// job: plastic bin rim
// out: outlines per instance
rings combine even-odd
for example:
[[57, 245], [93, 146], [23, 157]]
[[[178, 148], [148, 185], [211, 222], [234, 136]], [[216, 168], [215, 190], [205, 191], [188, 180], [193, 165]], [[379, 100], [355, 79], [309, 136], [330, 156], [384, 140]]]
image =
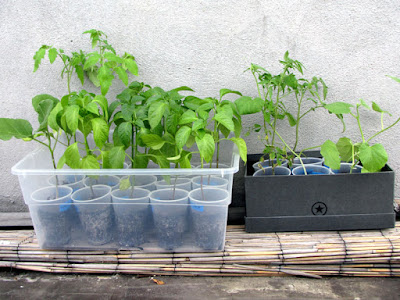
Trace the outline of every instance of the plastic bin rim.
[[218, 175], [222, 176], [226, 175], [233, 174], [239, 171], [239, 152], [235, 144], [234, 146], [232, 156], [233, 166], [228, 168], [215, 168], [197, 169], [198, 168], [185, 169], [181, 168], [177, 169], [164, 168], [166, 169], [153, 169], [149, 168], [145, 169], [22, 169], [21, 166], [28, 158], [30, 156], [38, 155], [38, 153], [48, 151], [47, 149], [39, 148], [29, 153], [11, 168], [11, 173], [14, 175], [123, 175], [121, 176], [130, 175], [175, 175], [179, 176], [202, 175]]

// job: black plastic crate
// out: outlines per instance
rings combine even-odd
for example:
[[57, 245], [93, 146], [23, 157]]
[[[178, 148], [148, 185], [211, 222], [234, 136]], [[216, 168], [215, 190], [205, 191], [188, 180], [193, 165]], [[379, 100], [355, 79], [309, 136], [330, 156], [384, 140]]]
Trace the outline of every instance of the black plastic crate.
[[[395, 214], [393, 209], [394, 189], [394, 181], [395, 175], [392, 169], [386, 165], [381, 172], [377, 173], [294, 176], [275, 176], [253, 177], [253, 172], [252, 164], [259, 160], [261, 154], [248, 155], [248, 161], [245, 172], [246, 213], [245, 222], [247, 232], [268, 232], [330, 230], [357, 230], [391, 228], [395, 226]], [[319, 152], [311, 151], [305, 154], [309, 156], [321, 157]]]

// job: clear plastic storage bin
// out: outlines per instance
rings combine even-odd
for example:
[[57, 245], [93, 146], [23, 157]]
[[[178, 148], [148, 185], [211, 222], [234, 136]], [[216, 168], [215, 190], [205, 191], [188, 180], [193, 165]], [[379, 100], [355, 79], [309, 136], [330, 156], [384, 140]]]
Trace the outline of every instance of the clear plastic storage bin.
[[[40, 148], [27, 155], [12, 168], [12, 173], [18, 176], [24, 200], [28, 206], [40, 247], [46, 249], [55, 249], [110, 250], [127, 249], [150, 252], [198, 252], [223, 250], [226, 230], [228, 206], [231, 202], [233, 175], [239, 168], [239, 155], [235, 144], [226, 141], [220, 145], [219, 169], [214, 165], [204, 164], [203, 168], [198, 168], [201, 159], [194, 156], [191, 161], [193, 167], [189, 169], [172, 168], [160, 169], [153, 165], [146, 169], [106, 169], [90, 170], [65, 168], [54, 171], [47, 149]], [[118, 180], [129, 178], [134, 179], [136, 175], [138, 180], [130, 180], [136, 184], [133, 189], [120, 190]], [[62, 155], [63, 149], [57, 151], [58, 158]]]

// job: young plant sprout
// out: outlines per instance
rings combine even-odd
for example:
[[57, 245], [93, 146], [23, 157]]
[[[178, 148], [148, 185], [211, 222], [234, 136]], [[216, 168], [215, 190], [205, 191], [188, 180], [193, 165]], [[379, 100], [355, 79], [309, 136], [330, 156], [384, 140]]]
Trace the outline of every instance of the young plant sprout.
[[[353, 142], [349, 137], [341, 137], [336, 144], [330, 140], [327, 140], [321, 147], [321, 154], [324, 156], [325, 164], [334, 169], [340, 169], [340, 161], [351, 162], [352, 164], [350, 171], [359, 163], [363, 165], [362, 171], [363, 173], [370, 172], [378, 172], [384, 167], [388, 160], [388, 155], [383, 145], [379, 143], [371, 145], [371, 141], [376, 137], [394, 126], [400, 121], [400, 117], [390, 125], [385, 127], [384, 124], [383, 119], [385, 115], [392, 116], [389, 112], [382, 109], [374, 101], [370, 107], [362, 98], [355, 106], [351, 104], [343, 102], [336, 102], [326, 105], [325, 108], [331, 113], [342, 115], [349, 115], [355, 119], [360, 133], [361, 140], [357, 142]], [[370, 137], [366, 137], [361, 124], [360, 107], [380, 114], [381, 122], [381, 126], [379, 130]]]
[[[297, 148], [299, 140], [299, 130], [301, 120], [311, 112], [326, 105], [325, 101], [327, 93], [327, 86], [321, 78], [314, 77], [309, 80], [298, 76], [303, 76], [303, 64], [296, 60], [291, 59], [288, 52], [286, 52], [282, 61], [283, 69], [279, 74], [274, 75], [262, 67], [252, 64], [248, 70], [250, 70], [256, 83], [258, 93], [258, 97], [253, 99], [249, 97], [242, 97], [236, 100], [235, 103], [240, 114], [250, 114], [261, 112], [263, 117], [263, 125], [255, 124], [253, 128], [256, 133], [263, 129], [264, 137], [262, 140], [265, 146], [263, 153], [269, 157], [269, 161], [272, 167], [282, 164], [282, 160], [288, 158], [298, 157], [301, 163], [304, 167], [301, 157], [297, 152]], [[286, 118], [290, 126], [295, 127], [295, 139], [293, 147], [289, 145], [278, 132], [278, 121]], [[294, 97], [296, 101], [296, 111], [295, 115], [289, 112], [287, 102], [290, 96]], [[261, 164], [264, 160], [264, 155], [260, 159], [260, 168], [262, 168]], [[304, 109], [306, 102], [310, 104]], [[277, 143], [278, 138], [282, 144]], [[272, 163], [276, 158], [276, 164]]]

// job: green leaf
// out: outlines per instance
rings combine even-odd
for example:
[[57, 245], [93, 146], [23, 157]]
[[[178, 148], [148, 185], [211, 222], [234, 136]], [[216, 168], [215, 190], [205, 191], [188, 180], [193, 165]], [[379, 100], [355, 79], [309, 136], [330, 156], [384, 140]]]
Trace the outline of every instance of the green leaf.
[[84, 71], [81, 65], [76, 65], [75, 68], [76, 73], [78, 77], [81, 82], [82, 86], [84, 83]]
[[186, 110], [181, 116], [179, 120], [179, 125], [181, 125], [191, 123], [197, 120], [198, 119], [195, 112], [191, 110]]
[[43, 45], [35, 54], [33, 58], [34, 60], [34, 71], [32, 72], [36, 72], [37, 68], [38, 69], [42, 59], [44, 58], [46, 51], [46, 49], [49, 47], [45, 45]]
[[36, 130], [39, 131], [47, 131], [48, 128], [47, 127], [48, 118], [54, 106], [53, 107], [54, 104], [52, 100], [51, 99], [47, 99], [41, 101], [38, 106], [38, 120], [40, 124], [38, 129]]
[[379, 172], [385, 165], [388, 159], [388, 155], [384, 148], [381, 144], [376, 144], [372, 146], [370, 146], [366, 143], [364, 143], [360, 146], [359, 151], [359, 157], [362, 164], [365, 169], [370, 172]]
[[369, 110], [371, 109], [366, 102], [362, 99], [360, 99], [360, 104], [364, 107]]
[[81, 168], [84, 169], [100, 169], [100, 165], [96, 158], [92, 155], [88, 155], [82, 159]]
[[341, 138], [340, 138], [336, 144], [336, 147], [342, 160], [348, 162], [348, 161], [352, 161], [353, 145], [350, 139], [345, 137]]
[[50, 48], [48, 54], [49, 60], [52, 65], [55, 60], [58, 54], [58, 53], [57, 49], [53, 48]]
[[219, 124], [218, 128], [225, 138], [227, 138], [229, 135], [231, 131], [221, 124]]
[[191, 96], [187, 96], [184, 100], [183, 102], [184, 106], [194, 111], [201, 105], [208, 102], [207, 100], [198, 98], [199, 97]]
[[136, 63], [136, 61], [131, 58], [126, 58], [125, 60], [124, 58], [124, 63], [127, 68], [132, 75], [138, 76], [138, 67]]
[[60, 101], [53, 109], [50, 113], [50, 114], [47, 121], [49, 126], [54, 130], [58, 131], [60, 128], [57, 122], [57, 114], [64, 109], [63, 108]]
[[215, 142], [213, 138], [210, 134], [205, 134], [201, 139], [198, 135], [195, 140], [200, 153], [200, 155], [206, 162], [210, 162], [212, 159], [214, 154], [215, 148]]
[[71, 105], [70, 107], [69, 105], [65, 111], [66, 122], [68, 127], [71, 131], [73, 134], [78, 129], [79, 115], [79, 106], [75, 105]]
[[65, 155], [66, 154], [62, 155], [57, 164], [57, 169], [62, 169], [63, 167], [66, 163], [66, 160]]
[[148, 113], [148, 116], [150, 127], [153, 129], [159, 125], [164, 114], [167, 106], [167, 104], [163, 102], [155, 102], [150, 105]]
[[340, 163], [341, 161], [339, 152], [336, 146], [336, 144], [329, 140], [327, 140], [321, 147], [321, 153], [324, 158], [324, 164], [335, 170], [340, 169]]
[[0, 139], [5, 141], [9, 140], [13, 137], [17, 138], [18, 139], [29, 138], [33, 137], [32, 132], [33, 130], [31, 124], [26, 120], [20, 119], [0, 118]]
[[260, 98], [256, 98], [252, 99], [251, 97], [243, 96], [234, 101], [235, 104], [240, 115], [254, 114], [255, 113], [260, 112], [264, 104], [264, 101]]
[[64, 153], [65, 158], [65, 162], [69, 167], [73, 169], [77, 169], [81, 167], [80, 156], [77, 142], [75, 142], [75, 143], [67, 147]]
[[117, 74], [121, 81], [127, 86], [129, 82], [128, 76], [125, 70], [121, 67], [118, 67], [113, 70], [117, 73]]
[[90, 70], [86, 71], [89, 79], [96, 87], [100, 87], [100, 82], [98, 78], [97, 79], [98, 73], [98, 72], [97, 68], [93, 68], [93, 70]]
[[194, 121], [192, 125], [192, 131], [196, 131], [200, 129], [204, 128], [208, 125], [207, 124], [204, 120], [200, 119], [197, 119], [199, 120]]
[[328, 109], [329, 112], [336, 114], [347, 114], [351, 112], [350, 108], [354, 106], [353, 105], [343, 102], [333, 102], [333, 103], [325, 105], [325, 108]]
[[209, 112], [201, 110], [197, 111], [199, 117], [206, 122], [208, 120], [209, 116]]
[[178, 114], [174, 113], [175, 114], [170, 114], [166, 119], [166, 127], [168, 132], [172, 134], [175, 134], [178, 128], [179, 116]]
[[97, 146], [101, 149], [106, 141], [107, 141], [109, 133], [109, 129], [108, 125], [106, 121], [100, 118], [96, 118], [91, 120], [93, 130], [93, 134], [94, 140]]
[[190, 149], [194, 144], [195, 142], [195, 137], [192, 135], [190, 135], [186, 144], [186, 147]]
[[99, 53], [95, 52], [93, 54], [92, 52], [85, 62], [83, 68], [85, 70], [87, 70], [95, 65], [100, 61], [101, 57], [101, 55]]
[[176, 145], [178, 149], [182, 149], [183, 147], [187, 142], [191, 134], [192, 130], [190, 127], [186, 126], [182, 126], [177, 132], [175, 138]]
[[97, 95], [93, 98], [92, 102], [98, 103], [103, 112], [103, 114], [108, 121], [108, 102], [106, 97], [102, 95]]
[[190, 91], [194, 92], [194, 90], [189, 87], [185, 86], [182, 86], [171, 90], [170, 92], [174, 92], [185, 91]]
[[175, 161], [180, 159], [181, 157], [181, 155], [179, 154], [173, 157], [167, 157], [167, 160], [171, 161]]
[[212, 102], [209, 102], [205, 103], [199, 106], [196, 110], [196, 112], [203, 111], [209, 111], [214, 108], [214, 104]]
[[134, 160], [133, 165], [135, 168], [147, 168], [148, 162], [149, 162], [149, 158], [145, 155], [139, 154], [137, 153], [135, 156]]
[[213, 119], [215, 120], [224, 126], [229, 130], [232, 132], [235, 130], [234, 124], [232, 118], [233, 120], [233, 114], [231, 106], [225, 105], [218, 109]]
[[108, 67], [104, 66], [103, 66], [99, 69], [97, 77], [100, 83], [102, 96], [103, 95], [106, 95], [109, 89], [112, 84], [112, 79], [113, 81], [114, 77], [111, 72], [111, 71]]
[[400, 78], [394, 77], [395, 76], [385, 75], [388, 77], [394, 80], [395, 80], [395, 81], [400, 83]]
[[240, 137], [242, 129], [242, 125], [240, 121], [238, 119], [234, 118], [233, 117], [234, 126], [234, 130], [235, 136], [236, 138]]
[[235, 143], [238, 148], [240, 157], [241, 157], [245, 164], [247, 161], [247, 147], [245, 142], [242, 138], [238, 138], [234, 137], [235, 138], [230, 138], [231, 141]]
[[127, 179], [123, 179], [120, 181], [119, 188], [121, 190], [125, 190], [131, 187], [130, 180], [128, 177]]
[[117, 128], [118, 132], [118, 136], [120, 140], [125, 147], [129, 147], [129, 146], [131, 142], [132, 132], [132, 124], [128, 122], [122, 122]]
[[109, 157], [109, 162], [112, 168], [115, 169], [122, 169], [125, 160], [125, 156], [126, 154], [124, 148], [121, 146], [117, 146], [119, 147], [114, 147], [110, 150]]
[[390, 115], [391, 117], [391, 114], [387, 111], [382, 110], [377, 103], [373, 102], [372, 103], [372, 109], [377, 112], [382, 113], [386, 113]]
[[238, 91], [236, 91], [228, 89], [221, 89], [220, 92], [220, 98], [222, 99], [223, 96], [227, 94], [236, 94], [240, 96], [242, 96], [242, 94]]
[[106, 52], [104, 55], [105, 58], [109, 61], [117, 62], [117, 63], [121, 64], [123, 63], [123, 59], [115, 54], [111, 52]]
[[145, 145], [155, 150], [157, 150], [161, 149], [166, 142], [165, 140], [164, 140], [159, 136], [155, 134], [142, 134], [140, 137]]
[[293, 115], [288, 112], [285, 113], [288, 119], [290, 126], [295, 126], [296, 124], [296, 120], [293, 116]]
[[95, 116], [99, 116], [100, 115], [98, 106], [97, 105], [97, 104], [92, 101], [93, 102], [91, 102], [87, 105], [85, 107], [86, 110], [91, 113], [97, 115]]
[[56, 104], [60, 101], [58, 99], [48, 94], [40, 94], [32, 98], [32, 105], [35, 111], [39, 113], [39, 104], [41, 101], [49, 99], [52, 100], [53, 104], [54, 104], [53, 107], [57, 105]]
[[[104, 151], [99, 151], [101, 152], [102, 168], [104, 169], [108, 169], [112, 168], [110, 163], [109, 160], [110, 152], [109, 150], [105, 151], [103, 150]], [[114, 145], [116, 145], [115, 140], [114, 141]], [[115, 134], [115, 131], [114, 132]]]
[[286, 85], [294, 89], [296, 89], [298, 85], [297, 79], [296, 78], [294, 74], [290, 74], [286, 76], [284, 76], [283, 80]]

